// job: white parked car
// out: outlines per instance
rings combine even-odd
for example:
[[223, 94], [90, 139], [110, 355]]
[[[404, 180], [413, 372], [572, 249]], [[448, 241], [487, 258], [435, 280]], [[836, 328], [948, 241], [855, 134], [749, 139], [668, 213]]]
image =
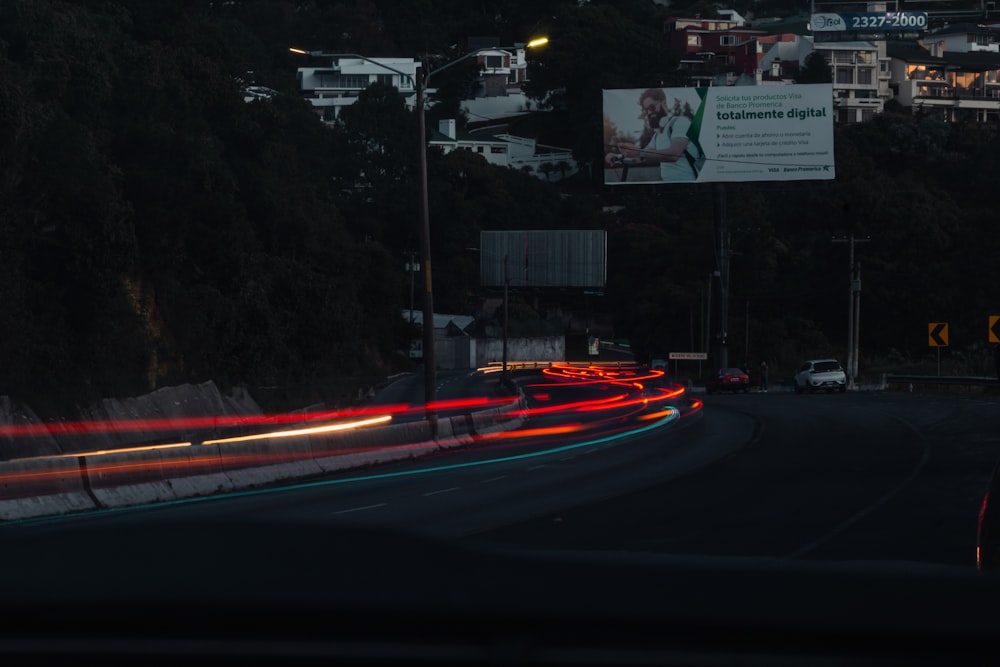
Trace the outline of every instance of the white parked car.
[[836, 359], [818, 359], [805, 361], [794, 376], [794, 380], [796, 393], [823, 391], [831, 392], [836, 391], [845, 392], [847, 383], [845, 371]]

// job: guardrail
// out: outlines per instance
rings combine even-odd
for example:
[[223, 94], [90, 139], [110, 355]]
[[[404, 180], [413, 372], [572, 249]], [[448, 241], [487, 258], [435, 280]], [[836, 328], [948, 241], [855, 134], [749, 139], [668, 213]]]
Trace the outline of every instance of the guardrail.
[[882, 386], [887, 387], [891, 385], [927, 385], [950, 386], [983, 387], [991, 387], [1000, 389], [1000, 380], [995, 378], [968, 376], [936, 376], [901, 374], [883, 374]]
[[74, 455], [45, 456], [0, 462], [0, 522], [185, 499], [259, 487], [273, 483], [314, 477], [331, 472], [421, 456], [442, 450], [473, 444], [477, 437], [517, 427], [523, 421], [527, 403], [521, 390], [509, 405], [438, 419], [433, 426], [428, 420], [285, 438], [274, 436], [232, 445], [194, 444], [142, 451], [114, 450]]

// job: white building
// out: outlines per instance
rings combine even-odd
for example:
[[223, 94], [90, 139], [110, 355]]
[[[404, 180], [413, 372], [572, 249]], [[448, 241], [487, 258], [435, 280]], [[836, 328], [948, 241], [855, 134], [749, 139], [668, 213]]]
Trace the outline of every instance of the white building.
[[374, 83], [381, 82], [398, 89], [405, 97], [410, 108], [415, 107], [415, 92], [416, 71], [420, 62], [411, 58], [382, 58], [336, 57], [332, 59], [330, 66], [298, 68], [296, 76], [299, 90], [324, 120], [330, 122], [338, 118], [340, 108], [354, 103], [362, 91]]
[[457, 131], [457, 125], [454, 119], [440, 121], [438, 129], [429, 136], [429, 145], [445, 154], [458, 150], [466, 150], [481, 155], [487, 162], [499, 166], [528, 171], [534, 175], [547, 180], [559, 180], [577, 172], [578, 168], [570, 149], [541, 145], [531, 138], [519, 137], [503, 132], [491, 133], [488, 128], [474, 132], [461, 133]]
[[813, 49], [822, 55], [831, 69], [834, 97], [834, 116], [836, 121], [842, 123], [852, 123], [870, 121], [876, 115], [882, 113], [885, 101], [891, 97], [890, 82], [890, 60], [886, 54], [886, 41], [838, 41], [834, 42], [816, 42]]
[[[377, 81], [396, 87], [404, 96], [410, 109], [416, 108], [415, 76], [421, 62], [410, 58], [369, 58], [357, 56], [312, 53], [316, 57], [331, 57], [330, 66], [297, 68], [297, 78], [299, 90], [325, 122], [331, 123], [338, 119], [340, 108], [354, 103], [365, 89]], [[455, 120], [441, 121], [438, 132], [429, 131], [429, 144], [445, 153], [455, 150], [469, 150], [481, 155], [492, 164], [528, 171], [545, 180], [557, 180], [575, 173], [578, 169], [569, 149], [540, 145], [533, 139], [502, 133], [492, 134], [487, 130], [474, 133], [457, 133]], [[481, 75], [480, 95], [461, 104], [463, 110], [473, 122], [498, 120], [502, 122], [530, 111], [530, 103], [519, 89], [526, 77], [525, 45], [509, 48], [483, 47], [475, 52]]]
[[980, 122], [1000, 122], [1000, 27], [963, 23], [946, 27], [928, 34], [920, 42], [890, 44], [887, 51], [891, 59], [892, 89], [897, 103], [914, 111], [938, 111], [945, 120], [951, 122], [967, 117]]
[[[374, 58], [329, 55], [331, 65], [320, 67], [303, 67], [297, 69], [297, 80], [299, 89], [321, 116], [329, 123], [338, 117], [340, 108], [353, 103], [364, 89], [378, 81], [397, 88], [406, 98], [411, 110], [415, 105], [415, 76], [421, 62], [411, 58]], [[462, 108], [474, 121], [506, 119], [529, 111], [531, 104], [519, 88], [526, 81], [527, 64], [525, 55], [526, 47], [522, 44], [503, 48], [487, 46], [477, 47], [473, 44], [480, 70], [479, 90], [474, 98], [462, 101]], [[324, 55], [315, 53], [316, 58]]]

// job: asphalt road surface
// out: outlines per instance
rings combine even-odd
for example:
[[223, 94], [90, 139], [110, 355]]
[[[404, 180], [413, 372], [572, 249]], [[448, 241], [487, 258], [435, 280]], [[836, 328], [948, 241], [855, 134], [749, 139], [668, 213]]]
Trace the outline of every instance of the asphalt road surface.
[[480, 533], [477, 537], [495, 543], [544, 548], [777, 557], [828, 560], [887, 560], [974, 566], [978, 506], [1000, 452], [1000, 401], [981, 398], [880, 393], [800, 396], [786, 393], [707, 397], [703, 419], [709, 424], [721, 419], [753, 422], [751, 438], [732, 426], [731, 437], [742, 445], [723, 459], [677, 479], [666, 479], [617, 497]]
[[[82, 522], [127, 524], [162, 519], [305, 521], [333, 525], [362, 525], [480, 544], [564, 550], [777, 557], [791, 559], [909, 561], [974, 567], [978, 507], [1000, 448], [997, 426], [1000, 402], [986, 398], [864, 392], [805, 396], [783, 393], [709, 396], [700, 417], [642, 434], [616, 438], [500, 440], [477, 448], [342, 473], [323, 480], [203, 500], [8, 526], [3, 530], [60, 530], [60, 526]], [[557, 413], [529, 422], [528, 427], [547, 426], [565, 418]]]

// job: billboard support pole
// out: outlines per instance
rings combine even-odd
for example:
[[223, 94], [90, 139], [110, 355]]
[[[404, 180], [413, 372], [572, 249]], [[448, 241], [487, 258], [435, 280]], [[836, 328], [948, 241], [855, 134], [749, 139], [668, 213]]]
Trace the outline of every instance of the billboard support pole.
[[501, 384], [504, 386], [507, 380], [508, 368], [508, 352], [509, 298], [509, 254], [504, 254], [504, 312], [502, 354], [502, 363]]
[[729, 289], [729, 233], [727, 223], [725, 183], [715, 183], [715, 196], [714, 207], [719, 239], [720, 302], [720, 327], [719, 368], [729, 367], [728, 350], [728, 311]]

